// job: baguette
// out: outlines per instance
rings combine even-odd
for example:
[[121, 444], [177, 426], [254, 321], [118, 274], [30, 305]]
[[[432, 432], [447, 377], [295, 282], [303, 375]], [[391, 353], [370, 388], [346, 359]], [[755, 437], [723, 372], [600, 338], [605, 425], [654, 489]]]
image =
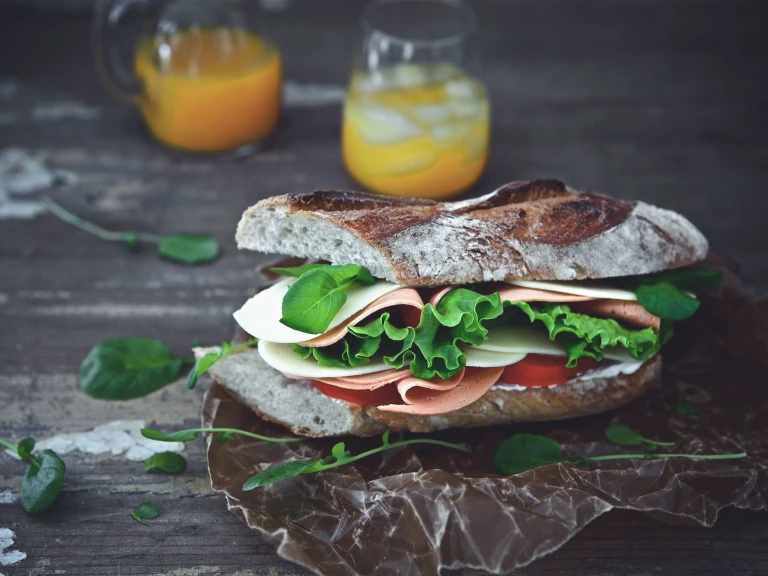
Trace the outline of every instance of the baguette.
[[408, 198], [394, 198], [362, 193], [320, 191], [308, 194], [291, 194], [266, 199], [247, 209], [239, 223], [236, 236], [239, 248], [325, 260], [337, 265], [353, 263], [366, 266], [374, 276], [403, 285], [420, 286], [512, 280], [568, 280], [595, 279], [644, 274], [689, 265], [705, 258], [709, 245], [699, 230], [680, 214], [641, 202], [626, 202], [590, 192], [578, 193], [556, 180], [509, 183], [484, 197], [457, 202], [439, 202]]

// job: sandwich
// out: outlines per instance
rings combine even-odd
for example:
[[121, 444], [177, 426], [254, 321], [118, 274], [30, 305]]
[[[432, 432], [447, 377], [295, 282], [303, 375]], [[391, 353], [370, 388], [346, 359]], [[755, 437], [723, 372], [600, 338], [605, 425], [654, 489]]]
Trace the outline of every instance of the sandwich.
[[271, 269], [281, 278], [246, 301], [233, 318], [259, 344], [222, 358], [208, 369], [214, 380], [260, 416], [307, 436], [374, 435], [388, 430], [417, 432], [568, 418], [610, 410], [634, 400], [661, 380], [661, 350], [674, 333], [674, 322], [690, 317], [700, 305], [696, 294], [719, 284], [718, 274], [696, 266], [708, 253], [707, 239], [682, 215], [641, 202], [626, 202], [591, 192], [578, 192], [555, 180], [509, 183], [484, 196], [452, 203], [351, 192], [319, 192], [271, 197], [245, 210], [235, 235], [239, 248], [306, 259], [301, 265]]

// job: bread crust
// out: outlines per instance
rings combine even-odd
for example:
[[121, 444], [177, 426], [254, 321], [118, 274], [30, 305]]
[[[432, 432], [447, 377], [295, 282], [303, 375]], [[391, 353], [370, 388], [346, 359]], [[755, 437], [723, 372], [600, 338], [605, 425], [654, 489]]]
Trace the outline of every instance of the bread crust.
[[[657, 355], [647, 361], [633, 373], [606, 377], [578, 378], [558, 386], [529, 388], [523, 391], [494, 387], [477, 401], [455, 412], [433, 416], [422, 416], [379, 411], [374, 405], [359, 405], [326, 396], [313, 387], [308, 381], [290, 380], [265, 363], [254, 348], [224, 357], [209, 370], [213, 378], [236, 398], [264, 419], [286, 426], [296, 434], [315, 437], [347, 435], [367, 436], [380, 434], [387, 430], [422, 433], [451, 428], [484, 426], [563, 419], [611, 410], [636, 399], [661, 380], [661, 356]], [[198, 357], [213, 349], [196, 349]]]
[[588, 191], [580, 193], [555, 180], [510, 183], [481, 198], [455, 202], [443, 202], [351, 192], [320, 191], [308, 194], [290, 194], [266, 199], [244, 211], [236, 236], [239, 248], [326, 260], [336, 264], [356, 263], [367, 266], [375, 276], [405, 285], [459, 284], [517, 279], [568, 280], [636, 275], [689, 265], [706, 257], [708, 246], [706, 239], [688, 220], [674, 212], [639, 202], [626, 202]]

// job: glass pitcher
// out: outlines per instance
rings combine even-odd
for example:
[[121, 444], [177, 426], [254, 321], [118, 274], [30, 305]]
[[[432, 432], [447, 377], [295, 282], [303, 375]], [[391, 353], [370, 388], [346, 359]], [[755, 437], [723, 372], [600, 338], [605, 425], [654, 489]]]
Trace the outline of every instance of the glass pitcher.
[[[282, 66], [279, 50], [255, 31], [248, 20], [244, 2], [235, 0], [98, 0], [92, 25], [92, 36], [97, 69], [104, 83], [113, 94], [138, 106], [149, 130], [157, 140], [171, 147], [193, 152], [246, 154], [257, 150], [274, 129], [279, 116]], [[140, 32], [126, 35], [127, 23], [138, 12], [141, 16]]]
[[342, 153], [345, 165], [351, 176], [368, 189], [385, 194], [443, 199], [455, 196], [473, 184], [481, 176], [487, 160], [490, 125], [490, 106], [484, 85], [471, 71], [476, 64], [472, 49], [476, 26], [473, 11], [461, 0], [376, 0], [367, 7], [362, 17], [363, 41], [351, 78], [345, 102], [342, 125]]

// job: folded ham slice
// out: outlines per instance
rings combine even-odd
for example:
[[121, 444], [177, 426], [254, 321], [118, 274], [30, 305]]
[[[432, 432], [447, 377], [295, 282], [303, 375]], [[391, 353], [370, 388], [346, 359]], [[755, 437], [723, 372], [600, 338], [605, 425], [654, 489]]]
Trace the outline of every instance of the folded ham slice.
[[528, 302], [560, 302], [564, 303], [596, 300], [593, 297], [568, 294], [544, 290], [512, 286], [505, 284], [496, 286], [493, 291], [499, 292], [502, 301], [507, 300], [513, 302], [519, 301]]
[[[379, 406], [378, 409], [382, 411], [423, 415], [435, 415], [451, 412], [459, 409], [474, 402], [484, 395], [500, 377], [505, 367], [491, 368], [465, 368], [462, 379], [455, 387], [448, 389], [434, 389], [426, 387], [410, 387], [405, 394], [401, 391], [405, 404], [394, 404]], [[397, 388], [400, 392], [400, 382]]]
[[320, 378], [314, 379], [327, 384], [351, 390], [374, 390], [388, 384], [406, 379], [411, 376], [410, 368], [404, 368], [399, 370], [391, 369], [364, 375], [350, 377], [328, 378]]
[[348, 327], [356, 325], [366, 318], [378, 311], [389, 307], [401, 305], [412, 306], [420, 310], [423, 308], [424, 304], [418, 292], [412, 288], [402, 288], [387, 294], [377, 299], [339, 325], [323, 334], [306, 341], [298, 343], [303, 346], [324, 347], [335, 343], [342, 339], [348, 332]]
[[601, 299], [580, 303], [571, 307], [573, 311], [586, 314], [597, 317], [607, 318], [611, 318], [625, 322], [634, 326], [643, 328], [652, 327], [658, 330], [660, 326], [661, 319], [645, 310], [640, 302], [636, 301], [617, 300], [609, 299]]

